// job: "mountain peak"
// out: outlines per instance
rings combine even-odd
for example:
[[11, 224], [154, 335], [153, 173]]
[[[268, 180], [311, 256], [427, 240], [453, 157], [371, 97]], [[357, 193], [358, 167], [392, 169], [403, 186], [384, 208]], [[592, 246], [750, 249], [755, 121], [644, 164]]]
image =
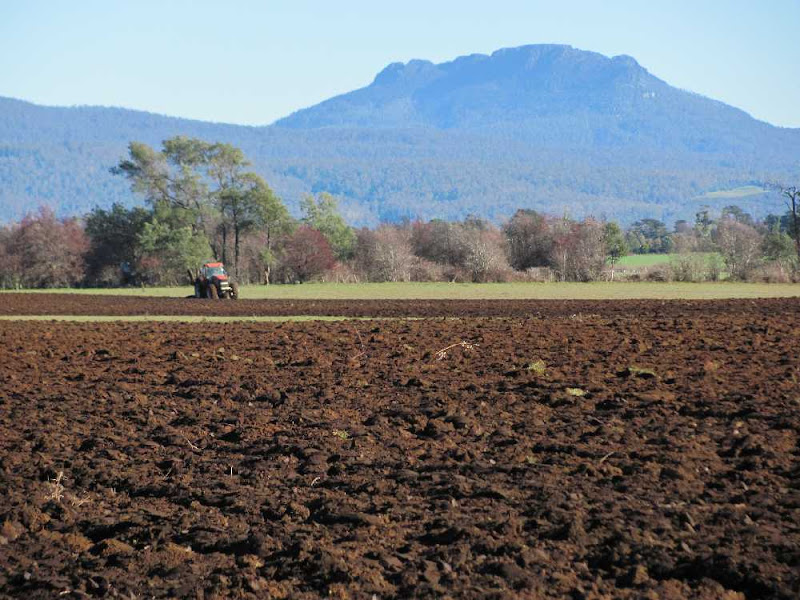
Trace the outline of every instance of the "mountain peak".
[[435, 65], [430, 61], [418, 59], [413, 59], [407, 63], [397, 62], [391, 63], [376, 75], [373, 84], [378, 86], [395, 84], [404, 81], [411, 81], [435, 70]]
[[529, 44], [524, 46], [502, 48], [495, 51], [490, 55], [493, 57], [501, 57], [511, 55], [525, 55], [534, 58], [550, 55], [553, 56], [567, 54], [571, 52], [583, 52], [574, 48], [570, 45], [562, 44]]
[[640, 64], [633, 57], [628, 55], [623, 54], [614, 56], [611, 60], [614, 62], [634, 68], [642, 68]]
[[547, 115], [570, 114], [587, 110], [601, 114], [621, 114], [622, 107], [633, 108], [643, 99], [652, 100], [668, 86], [648, 73], [634, 58], [624, 55], [610, 57], [560, 44], [535, 44], [496, 50], [490, 54], [471, 54], [438, 64], [420, 59], [391, 63], [380, 72], [369, 86], [328, 100], [316, 106], [298, 111], [275, 123], [279, 127], [310, 129], [347, 126], [389, 128], [480, 129], [499, 126], [517, 129]]

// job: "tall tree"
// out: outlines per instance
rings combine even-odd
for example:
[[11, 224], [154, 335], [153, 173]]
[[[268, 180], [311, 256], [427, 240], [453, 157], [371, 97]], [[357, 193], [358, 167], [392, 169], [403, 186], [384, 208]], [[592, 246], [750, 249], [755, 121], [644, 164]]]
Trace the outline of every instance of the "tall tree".
[[188, 210], [200, 211], [208, 200], [208, 189], [199, 169], [207, 162], [207, 155], [211, 145], [201, 140], [180, 136], [163, 141], [161, 153], [141, 142], [130, 142], [129, 147], [129, 157], [120, 161], [111, 171], [113, 174], [124, 175], [131, 181], [133, 191], [142, 194], [151, 205], [163, 202]]
[[[214, 257], [227, 262], [229, 245], [233, 244], [233, 272], [238, 276], [242, 237], [260, 227], [279, 228], [288, 221], [288, 212], [260, 176], [246, 170], [250, 164], [240, 149], [226, 143], [211, 143], [196, 139], [179, 136], [163, 141], [161, 153], [144, 144], [134, 142], [129, 145], [129, 156], [112, 169], [113, 173], [126, 176], [131, 182], [134, 191], [143, 194], [153, 207], [165, 206], [182, 212], [187, 224], [197, 232], [202, 232], [207, 239]], [[266, 252], [271, 255], [271, 247]]]
[[[144, 196], [149, 205], [155, 209], [160, 206], [181, 209], [187, 225], [202, 233], [211, 240], [214, 226], [212, 202], [207, 179], [204, 172], [212, 144], [197, 139], [179, 136], [162, 141], [162, 149], [159, 153], [146, 144], [135, 142], [129, 143], [129, 157], [120, 161], [110, 172], [124, 176], [130, 180], [133, 191]], [[217, 257], [219, 249], [212, 243], [212, 251]]]
[[603, 239], [605, 247], [606, 262], [611, 265], [611, 279], [613, 282], [614, 274], [614, 269], [619, 260], [628, 253], [628, 248], [626, 243], [624, 234], [619, 225], [615, 222], [608, 222], [604, 224]]
[[330, 194], [324, 192], [315, 197], [309, 194], [301, 200], [300, 207], [303, 214], [302, 222], [322, 233], [330, 244], [337, 259], [344, 260], [351, 258], [355, 249], [356, 239], [354, 230], [348, 225], [339, 212], [337, 200]]
[[234, 186], [223, 189], [217, 197], [224, 227], [231, 227], [234, 239], [234, 273], [239, 277], [240, 250], [242, 235], [257, 230], [266, 234], [265, 241], [266, 245], [262, 254], [265, 259], [265, 281], [269, 284], [269, 273], [274, 259], [272, 255], [275, 237], [291, 230], [293, 222], [286, 208], [260, 176], [252, 173], [245, 173], [238, 176]]
[[249, 194], [250, 209], [252, 213], [252, 222], [254, 226], [264, 237], [264, 243], [261, 253], [261, 258], [263, 266], [264, 283], [269, 284], [271, 280], [271, 272], [277, 260], [275, 250], [276, 242], [284, 236], [289, 234], [296, 228], [296, 223], [281, 200], [263, 180], [258, 179], [250, 189]]
[[712, 237], [716, 223], [712, 217], [708, 206], [704, 206], [695, 214], [695, 223], [694, 228], [696, 235], [697, 245], [697, 249], [706, 252], [714, 250], [714, 245]]
[[210, 193], [211, 203], [218, 213], [218, 229], [221, 234], [218, 258], [228, 264], [229, 235], [234, 236], [234, 259], [233, 272], [238, 278], [239, 272], [240, 236], [252, 225], [249, 195], [247, 191], [250, 186], [250, 179], [253, 174], [243, 172], [249, 164], [241, 150], [229, 144], [217, 143], [209, 146], [205, 155], [204, 168], [214, 187]]

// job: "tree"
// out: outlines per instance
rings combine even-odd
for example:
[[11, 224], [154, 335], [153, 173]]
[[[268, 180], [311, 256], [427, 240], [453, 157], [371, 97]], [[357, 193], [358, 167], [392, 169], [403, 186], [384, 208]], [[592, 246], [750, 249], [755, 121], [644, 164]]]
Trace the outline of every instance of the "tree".
[[[111, 172], [128, 177], [134, 191], [143, 194], [153, 208], [164, 206], [182, 212], [187, 225], [204, 234], [207, 239], [214, 257], [227, 262], [229, 245], [233, 243], [233, 272], [238, 276], [242, 237], [261, 227], [275, 228], [277, 223], [288, 222], [288, 212], [260, 176], [245, 169], [251, 165], [240, 149], [226, 143], [211, 143], [196, 139], [179, 136], [163, 141], [161, 153], [135, 141], [129, 145], [129, 158], [121, 161]], [[272, 234], [267, 235], [271, 245]], [[266, 253], [271, 256], [271, 246]]]
[[229, 144], [217, 143], [208, 147], [206, 155], [206, 171], [216, 187], [211, 193], [212, 204], [220, 214], [219, 229], [222, 235], [220, 247], [222, 261], [228, 263], [227, 254], [229, 233], [232, 233], [234, 254], [233, 273], [238, 279], [242, 236], [255, 228], [258, 224], [259, 210], [259, 202], [266, 196], [272, 196], [272, 192], [262, 178], [254, 173], [243, 171], [249, 164], [241, 150]]
[[276, 262], [275, 245], [277, 239], [292, 232], [297, 225], [280, 199], [262, 179], [251, 188], [249, 200], [252, 217], [252, 224], [255, 230], [263, 236], [263, 241], [261, 253], [261, 259], [265, 284], [269, 284], [271, 280], [271, 272]]
[[714, 250], [712, 236], [715, 222], [711, 216], [709, 206], [703, 206], [701, 210], [696, 213], [695, 218], [695, 223], [694, 228], [696, 235], [698, 249], [704, 251], [710, 251]]
[[27, 214], [15, 228], [7, 235], [5, 251], [13, 257], [12, 263], [17, 271], [17, 283], [26, 287], [69, 287], [79, 285], [85, 277], [85, 254], [88, 248], [88, 240], [78, 219], [58, 219], [51, 209], [42, 206], [36, 214]]
[[796, 253], [800, 260], [800, 188], [793, 186], [791, 187], [781, 187], [781, 194], [787, 198], [788, 215], [790, 220], [790, 234], [794, 241]]
[[455, 224], [439, 219], [435, 219], [427, 223], [415, 222], [412, 226], [411, 242], [414, 254], [418, 257], [443, 265], [462, 267], [466, 261], [467, 250], [461, 230]]
[[672, 244], [670, 236], [666, 226], [663, 222], [651, 218], [647, 218], [635, 222], [629, 229], [627, 235], [627, 243], [632, 252], [637, 254], [654, 253], [667, 253], [671, 251]]
[[795, 264], [798, 259], [794, 245], [794, 241], [790, 235], [778, 227], [771, 227], [764, 237], [762, 245], [762, 252], [766, 260], [773, 262], [778, 264], [782, 270]]
[[[213, 238], [214, 215], [208, 181], [203, 172], [207, 165], [212, 144], [198, 139], [177, 136], [163, 141], [161, 153], [144, 144], [136, 141], [129, 144], [129, 158], [121, 160], [110, 172], [124, 176], [130, 180], [132, 190], [144, 196], [149, 205], [155, 210], [161, 207], [183, 211], [181, 217], [193, 230], [202, 232], [210, 242]], [[219, 258], [219, 248], [212, 243], [212, 250], [215, 257]]]
[[89, 240], [89, 248], [86, 256], [87, 280], [94, 284], [109, 285], [117, 285], [121, 283], [132, 283], [137, 278], [134, 268], [139, 239], [145, 225], [151, 219], [151, 213], [140, 207], [128, 209], [115, 202], [109, 210], [96, 208], [86, 216], [85, 230]]
[[288, 222], [289, 218], [288, 212], [272, 191], [258, 175], [248, 173], [239, 176], [235, 185], [221, 190], [217, 195], [217, 201], [221, 217], [221, 226], [223, 233], [223, 261], [227, 262], [225, 251], [227, 247], [228, 231], [232, 231], [234, 252], [233, 272], [238, 279], [242, 236], [252, 231], [264, 228], [268, 229], [267, 242], [267, 250], [271, 252], [272, 232], [281, 222]]
[[546, 217], [532, 210], [518, 210], [503, 228], [508, 242], [510, 264], [514, 269], [523, 271], [535, 267], [546, 266], [552, 251], [553, 237]]
[[301, 221], [306, 225], [315, 229], [324, 235], [333, 249], [336, 259], [343, 260], [352, 258], [355, 247], [356, 239], [353, 229], [347, 224], [338, 211], [338, 204], [335, 198], [324, 191], [316, 197], [308, 195], [301, 200], [300, 207], [303, 214]]
[[606, 261], [611, 267], [611, 279], [613, 282], [614, 274], [614, 267], [620, 259], [628, 253], [628, 249], [623, 232], [616, 222], [608, 222], [604, 224], [603, 241], [605, 248]]
[[692, 227], [688, 221], [681, 219], [674, 222], [674, 234], [681, 235], [685, 235], [690, 234], [694, 231]]
[[17, 288], [21, 287], [22, 283], [21, 258], [15, 249], [18, 224], [12, 224], [0, 227], [0, 287], [5, 288]]
[[172, 208], [162, 205], [155, 211], [150, 221], [145, 224], [138, 238], [136, 268], [144, 282], [155, 285], [175, 285], [185, 280], [187, 269], [193, 268], [207, 260], [212, 253], [205, 233], [196, 230], [182, 221], [180, 209]]
[[133, 191], [142, 194], [151, 205], [163, 202], [188, 210], [200, 211], [208, 198], [208, 189], [199, 169], [207, 163], [210, 144], [201, 140], [178, 136], [162, 142], [162, 152], [157, 152], [149, 146], [140, 142], [130, 142], [129, 147], [129, 158], [122, 160], [110, 171], [114, 174], [126, 176], [131, 182]]
[[357, 231], [357, 243], [354, 255], [354, 262], [356, 267], [369, 281], [382, 282], [389, 281], [393, 282], [410, 280], [415, 257], [412, 251], [410, 240], [410, 233], [407, 228], [390, 225], [381, 225], [378, 229], [371, 231], [365, 228]]
[[469, 219], [462, 226], [463, 243], [466, 248], [466, 255], [463, 265], [472, 281], [477, 283], [505, 279], [510, 267], [506, 254], [504, 235], [487, 222]]
[[735, 279], [745, 279], [756, 265], [759, 258], [762, 244], [762, 237], [754, 227], [740, 222], [732, 218], [727, 218], [719, 221], [717, 228], [717, 241], [718, 245], [731, 277]]
[[336, 261], [332, 248], [326, 237], [319, 231], [307, 225], [302, 225], [292, 234], [286, 240], [283, 247], [283, 256], [281, 265], [284, 272], [284, 280], [291, 281], [304, 282], [320, 276], [335, 265]]
[[554, 222], [553, 235], [554, 243], [550, 263], [551, 267], [558, 273], [562, 281], [592, 281], [597, 279], [602, 271], [606, 256], [606, 249], [604, 241], [604, 227], [598, 222], [590, 218], [582, 222], [577, 222], [565, 217]]
[[751, 226], [755, 224], [751, 215], [745, 212], [737, 205], [728, 205], [722, 209], [721, 219], [732, 219], [740, 223]]

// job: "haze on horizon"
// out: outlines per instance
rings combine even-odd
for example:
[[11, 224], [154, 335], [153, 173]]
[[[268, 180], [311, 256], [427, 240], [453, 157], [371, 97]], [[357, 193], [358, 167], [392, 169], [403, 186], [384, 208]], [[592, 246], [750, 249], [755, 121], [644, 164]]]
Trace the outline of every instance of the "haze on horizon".
[[266, 124], [335, 95], [367, 85], [389, 63], [419, 58], [441, 63], [462, 55], [527, 44], [561, 43], [611, 56], [627, 53], [655, 75], [673, 85], [731, 104], [762, 120], [784, 127], [800, 127], [800, 80], [795, 76], [800, 57], [795, 28], [800, 21], [800, 1], [776, 0], [762, 4], [741, 0], [677, 0], [642, 3], [628, 0], [600, 3], [583, 0], [559, 2], [500, 0], [488, 6], [475, 0], [433, 3], [411, 0], [399, 8], [361, 0], [347, 0], [333, 5], [304, 0], [281, 6], [278, 2], [237, 1], [223, 9], [211, 1], [136, 2], [114, 3], [92, 0], [79, 3], [33, 0], [0, 7], [0, 95], [47, 105], [94, 105], [117, 106], [201, 120], [252, 125]]

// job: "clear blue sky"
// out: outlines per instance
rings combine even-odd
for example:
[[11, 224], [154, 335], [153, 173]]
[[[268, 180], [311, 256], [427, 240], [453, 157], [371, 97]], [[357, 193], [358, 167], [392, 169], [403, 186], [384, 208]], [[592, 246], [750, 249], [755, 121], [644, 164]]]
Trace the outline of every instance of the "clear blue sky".
[[384, 2], [380, 0], [192, 1], [152, 0], [0, 0], [0, 94], [49, 105], [99, 105], [122, 106], [189, 118], [247, 124], [264, 124], [330, 97], [368, 84], [387, 63], [422, 58], [440, 62], [465, 54], [488, 53], [499, 48], [534, 43], [563, 43], [608, 55], [629, 54], [657, 76], [671, 84], [732, 104], [763, 120], [782, 126], [800, 127], [800, 0], [464, 0]]

